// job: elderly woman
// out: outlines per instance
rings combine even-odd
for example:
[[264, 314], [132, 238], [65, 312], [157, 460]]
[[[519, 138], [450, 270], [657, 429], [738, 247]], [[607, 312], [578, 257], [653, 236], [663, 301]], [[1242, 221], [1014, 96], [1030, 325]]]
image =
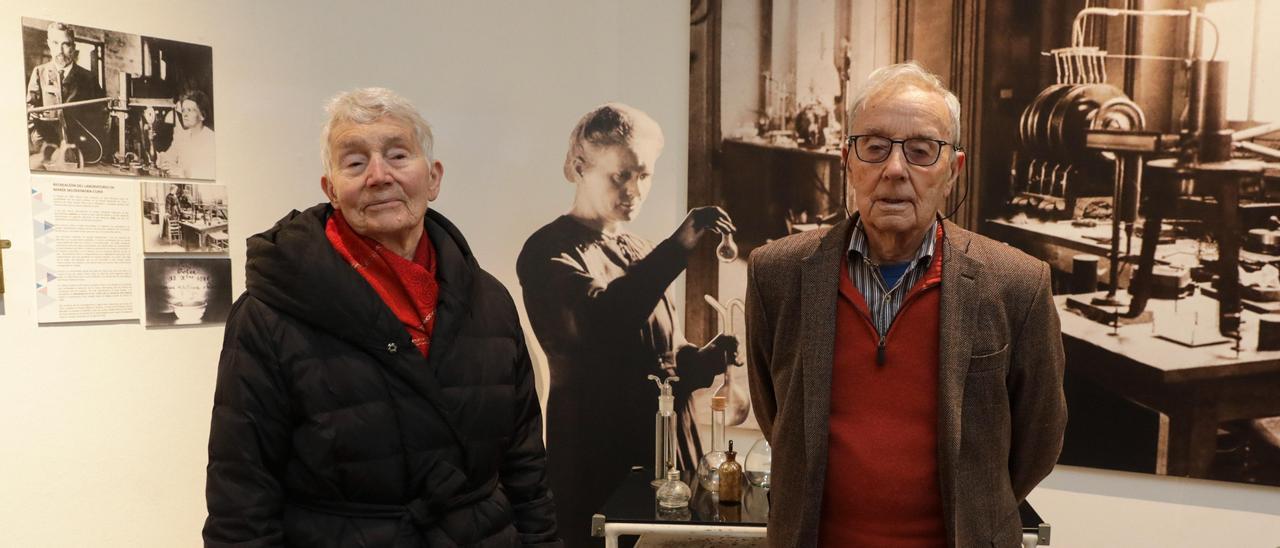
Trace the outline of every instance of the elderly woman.
[[203, 532], [206, 547], [530, 547], [557, 548], [553, 503], [547, 489], [540, 412], [530, 361], [516, 308], [505, 286], [481, 267], [462, 233], [436, 209], [445, 165], [432, 155], [433, 137], [429, 124], [408, 100], [388, 89], [366, 88], [338, 95], [330, 102], [321, 140], [325, 174], [318, 182], [329, 202], [288, 214], [273, 227], [248, 239], [245, 287], [227, 322], [211, 422], [206, 490], [209, 515]]
[[693, 390], [708, 386], [736, 357], [738, 340], [722, 335], [701, 349], [684, 341], [667, 287], [686, 267], [688, 256], [705, 235], [735, 231], [728, 214], [715, 207], [693, 209], [671, 236], [656, 246], [626, 230], [624, 225], [637, 216], [650, 189], [655, 166], [665, 141], [659, 125], [644, 112], [622, 104], [605, 104], [585, 114], [572, 131], [563, 176], [577, 187], [571, 209], [528, 237], [516, 265], [531, 325], [549, 361], [551, 384], [548, 405], [548, 459], [560, 530], [570, 546], [588, 543], [589, 519], [632, 465], [653, 462], [653, 420], [657, 391], [647, 375], [679, 375], [675, 386], [679, 468], [694, 469], [701, 453], [689, 398]]
[[159, 164], [172, 177], [202, 179], [213, 179], [215, 175], [215, 139], [213, 130], [208, 124], [212, 121], [208, 118], [211, 105], [208, 95], [198, 90], [183, 93], [177, 102], [177, 108], [182, 128], [174, 132], [172, 145], [164, 152], [160, 154]]

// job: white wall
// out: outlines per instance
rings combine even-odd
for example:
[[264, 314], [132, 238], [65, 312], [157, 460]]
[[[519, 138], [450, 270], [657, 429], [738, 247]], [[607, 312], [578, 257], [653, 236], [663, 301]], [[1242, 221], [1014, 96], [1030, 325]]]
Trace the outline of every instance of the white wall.
[[[22, 104], [25, 76], [18, 53], [22, 15], [205, 44], [213, 46], [219, 182], [227, 185], [232, 206], [231, 245], [236, 293], [243, 288], [244, 238], [268, 227], [286, 211], [319, 202], [317, 148], [321, 101], [336, 91], [362, 85], [390, 86], [413, 98], [437, 128], [437, 155], [446, 163], [445, 190], [437, 206], [467, 233], [482, 264], [507, 284], [519, 301], [513, 261], [526, 235], [568, 207], [572, 189], [559, 176], [567, 135], [578, 115], [607, 99], [629, 102], [648, 111], [665, 127], [668, 142], [645, 213], [631, 228], [654, 241], [665, 237], [683, 216], [687, 157], [688, 4], [681, 1], [598, 0], [518, 2], [335, 2], [273, 1], [174, 2], [137, 0], [0, 2], [0, 44], [9, 44], [0, 64], [0, 137], [0, 236], [15, 243], [5, 254], [6, 293], [0, 306], [0, 544], [7, 546], [197, 546], [204, 515], [203, 487], [209, 415], [221, 328], [147, 330], [136, 324], [35, 326], [30, 218]], [[1063, 468], [1031, 499], [1054, 526], [1055, 546], [1233, 546], [1271, 548], [1280, 545], [1280, 490]]]

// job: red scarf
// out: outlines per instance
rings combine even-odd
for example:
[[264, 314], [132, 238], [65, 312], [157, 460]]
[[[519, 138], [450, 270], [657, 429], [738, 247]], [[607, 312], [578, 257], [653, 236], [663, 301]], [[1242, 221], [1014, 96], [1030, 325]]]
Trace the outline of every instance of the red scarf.
[[340, 211], [335, 210], [326, 223], [325, 234], [333, 247], [373, 288], [409, 332], [413, 343], [426, 358], [434, 326], [439, 287], [435, 277], [436, 269], [435, 249], [425, 231], [419, 242], [412, 261], [407, 260], [374, 240], [357, 234], [346, 221]]

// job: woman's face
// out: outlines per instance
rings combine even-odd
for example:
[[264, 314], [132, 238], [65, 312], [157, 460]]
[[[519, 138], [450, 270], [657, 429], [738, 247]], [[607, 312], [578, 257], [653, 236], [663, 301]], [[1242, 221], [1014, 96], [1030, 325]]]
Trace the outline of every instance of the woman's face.
[[628, 144], [598, 147], [586, 145], [586, 158], [575, 167], [579, 176], [576, 201], [578, 212], [600, 222], [606, 227], [633, 220], [637, 215], [650, 190], [656, 162], [661, 153], [661, 146], [649, 140], [641, 139]]
[[188, 99], [181, 102], [179, 108], [179, 112], [182, 124], [185, 129], [192, 129], [203, 126], [204, 117], [198, 106], [194, 101]]

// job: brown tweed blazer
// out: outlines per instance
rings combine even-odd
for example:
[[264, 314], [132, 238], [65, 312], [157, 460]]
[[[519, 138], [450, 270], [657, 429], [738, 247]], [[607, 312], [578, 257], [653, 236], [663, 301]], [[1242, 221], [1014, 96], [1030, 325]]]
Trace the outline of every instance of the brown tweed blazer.
[[[1058, 316], [1053, 303], [1048, 265], [1006, 245], [945, 222], [940, 320], [938, 462], [945, 527], [952, 547], [1020, 547], [1020, 521], [1017, 507], [1033, 487], [1051, 471], [1059, 455], [1067, 410], [1062, 390], [1063, 354]], [[757, 249], [750, 255], [746, 306], [749, 374], [752, 402], [763, 433], [773, 445], [773, 473], [768, 534], [771, 547], [816, 547], [827, 470], [830, 391], [839, 272], [852, 224], [846, 221], [832, 228], [793, 235]]]

